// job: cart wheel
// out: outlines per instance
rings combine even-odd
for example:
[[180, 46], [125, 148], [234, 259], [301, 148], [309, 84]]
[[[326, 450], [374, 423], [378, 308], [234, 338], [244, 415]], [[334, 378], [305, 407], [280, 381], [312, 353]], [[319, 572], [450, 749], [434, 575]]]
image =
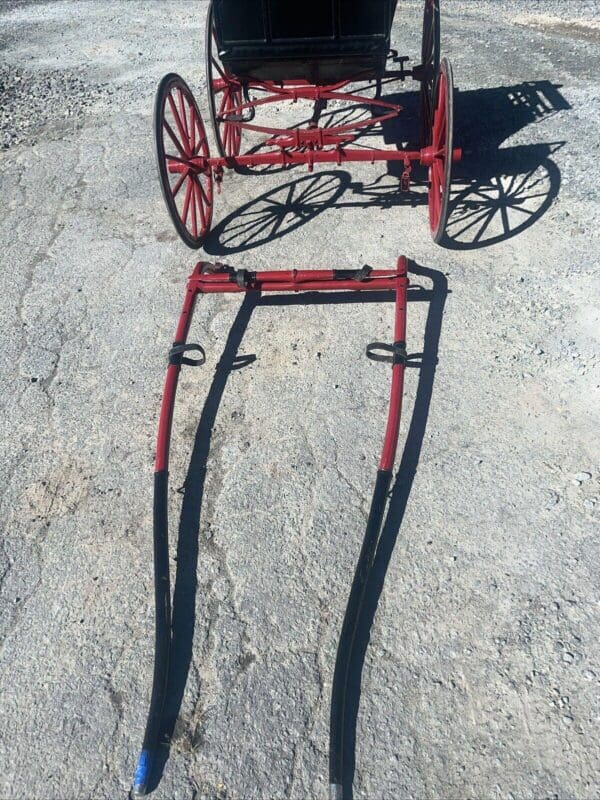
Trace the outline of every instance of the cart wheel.
[[213, 18], [213, 3], [211, 2], [207, 13], [205, 42], [206, 76], [208, 88], [209, 106], [210, 115], [218, 152], [223, 157], [236, 156], [240, 153], [242, 134], [242, 130], [234, 124], [227, 121], [228, 117], [235, 116], [235, 109], [243, 103], [243, 96], [240, 83], [228, 75], [219, 60], [216, 53], [216, 42]]
[[154, 113], [154, 130], [160, 180], [163, 196], [176, 230], [184, 242], [193, 249], [199, 248], [210, 230], [213, 207], [213, 178], [211, 168], [198, 163], [200, 159], [210, 157], [205, 129], [199, 110], [190, 89], [180, 76], [172, 73], [165, 76], [160, 82], [156, 97]]
[[453, 80], [450, 62], [445, 57], [441, 62], [436, 84], [436, 101], [433, 113], [433, 122], [431, 130], [430, 146], [433, 152], [433, 159], [429, 169], [429, 190], [428, 199], [430, 228], [433, 239], [438, 244], [444, 236], [448, 213], [448, 209], [451, 181], [451, 170], [453, 150]]
[[439, 6], [440, 0], [425, 0], [423, 19], [422, 44], [421, 51], [421, 63], [424, 75], [421, 81], [420, 96], [421, 122], [421, 141], [423, 145], [427, 143], [432, 124], [433, 112], [435, 97], [435, 81], [438, 73], [440, 61], [440, 11]]

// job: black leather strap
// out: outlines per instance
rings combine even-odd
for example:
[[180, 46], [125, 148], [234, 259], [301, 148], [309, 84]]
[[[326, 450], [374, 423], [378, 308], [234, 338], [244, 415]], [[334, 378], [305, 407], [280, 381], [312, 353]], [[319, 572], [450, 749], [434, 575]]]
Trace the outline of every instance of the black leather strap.
[[[179, 343], [175, 342], [169, 351], [168, 356], [169, 365], [178, 365], [199, 366], [205, 363], [206, 357], [204, 349], [198, 344], [192, 343], [188, 344]], [[191, 351], [200, 352], [200, 358], [196, 359], [187, 358], [183, 356], [183, 353]]]
[[365, 265], [361, 268], [356, 270], [336, 269], [333, 270], [333, 274], [334, 280], [348, 280], [363, 281], [368, 278], [372, 270], [371, 266]]
[[407, 359], [406, 343], [403, 341], [398, 341], [392, 344], [380, 342], [374, 342], [367, 345], [366, 354], [369, 359], [380, 362], [386, 362], [394, 364], [402, 364], [406, 365]]

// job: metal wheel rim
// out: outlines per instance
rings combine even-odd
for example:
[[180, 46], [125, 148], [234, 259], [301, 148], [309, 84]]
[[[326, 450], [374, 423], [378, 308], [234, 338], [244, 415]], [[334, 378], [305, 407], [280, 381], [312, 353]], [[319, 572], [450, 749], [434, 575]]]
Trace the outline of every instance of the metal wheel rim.
[[429, 186], [428, 203], [430, 228], [433, 240], [438, 244], [443, 239], [448, 215], [449, 197], [450, 193], [453, 137], [453, 81], [451, 65], [445, 57], [440, 64], [440, 69], [436, 83], [436, 100], [431, 133], [431, 147], [445, 147], [445, 156], [443, 160], [437, 157], [429, 168]]
[[[201, 173], [189, 167], [179, 172], [172, 172], [171, 167], [184, 166], [194, 154], [210, 158], [205, 128], [192, 92], [180, 76], [169, 73], [160, 83], [156, 97], [154, 119], [154, 130], [159, 176], [164, 200], [175, 228], [183, 241], [193, 249], [199, 248], [210, 230], [213, 206], [213, 181], [211, 172]], [[174, 127], [166, 118], [167, 106], [175, 122]]]

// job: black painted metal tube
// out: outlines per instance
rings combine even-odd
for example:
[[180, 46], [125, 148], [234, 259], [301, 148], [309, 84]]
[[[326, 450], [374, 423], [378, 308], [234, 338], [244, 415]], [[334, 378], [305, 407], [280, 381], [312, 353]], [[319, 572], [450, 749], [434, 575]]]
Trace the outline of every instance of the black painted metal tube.
[[154, 550], [155, 606], [155, 658], [151, 699], [142, 748], [136, 767], [131, 794], [132, 798], [142, 797], [146, 794], [159, 743], [166, 695], [170, 653], [171, 631], [171, 608], [168, 540], [168, 473], [166, 469], [154, 472], [154, 522], [153, 526]]
[[344, 740], [344, 722], [348, 676], [357, 626], [364, 600], [366, 587], [376, 551], [392, 475], [392, 470], [378, 470], [365, 535], [350, 591], [337, 651], [331, 696], [329, 766], [330, 800], [342, 800]]

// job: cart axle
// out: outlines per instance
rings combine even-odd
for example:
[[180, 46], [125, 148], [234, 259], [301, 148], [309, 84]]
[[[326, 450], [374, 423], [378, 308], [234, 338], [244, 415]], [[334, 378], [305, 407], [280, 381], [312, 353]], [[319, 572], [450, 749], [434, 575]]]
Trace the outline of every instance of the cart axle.
[[[334, 164], [353, 162], [416, 162], [429, 167], [437, 158], [445, 158], [445, 148], [426, 147], [419, 150], [403, 150], [377, 149], [369, 150], [339, 147], [335, 149], [312, 149], [302, 152], [295, 150], [290, 151], [283, 149], [277, 151], [225, 157], [193, 157], [186, 160], [169, 157], [169, 173], [186, 173], [190, 171], [207, 174], [209, 168], [218, 173], [224, 168], [297, 165]], [[462, 148], [452, 148], [452, 161], [456, 162], [462, 159]]]

